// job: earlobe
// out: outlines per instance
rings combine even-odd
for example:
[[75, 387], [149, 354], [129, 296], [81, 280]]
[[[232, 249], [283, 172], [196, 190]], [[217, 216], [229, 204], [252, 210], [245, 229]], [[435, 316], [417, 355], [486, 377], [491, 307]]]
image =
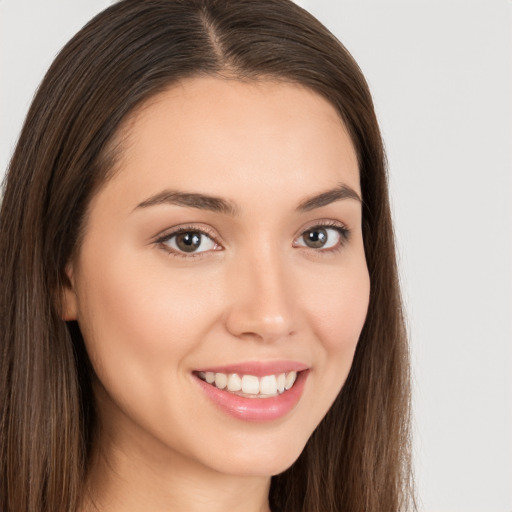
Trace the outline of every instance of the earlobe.
[[74, 283], [73, 269], [71, 265], [67, 265], [65, 271], [65, 281], [62, 286], [60, 296], [61, 294], [61, 317], [63, 321], [70, 321], [77, 320], [77, 300]]

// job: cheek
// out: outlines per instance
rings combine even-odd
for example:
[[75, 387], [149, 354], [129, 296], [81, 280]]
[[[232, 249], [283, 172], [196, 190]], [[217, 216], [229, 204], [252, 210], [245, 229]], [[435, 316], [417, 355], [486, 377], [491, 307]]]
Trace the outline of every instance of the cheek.
[[330, 356], [343, 355], [346, 351], [353, 352], [355, 348], [365, 321], [369, 302], [370, 282], [366, 265], [361, 265], [345, 269], [341, 268], [338, 272], [330, 274], [324, 281], [324, 286], [309, 297], [311, 320], [317, 339], [321, 340], [324, 349]]
[[208, 294], [201, 294], [194, 281], [188, 281], [175, 275], [168, 278], [159, 271], [141, 263], [133, 264], [126, 260], [113, 264], [97, 261], [94, 271], [84, 272], [88, 277], [84, 289], [79, 296], [80, 324], [92, 352], [101, 352], [103, 358], [114, 352], [116, 359], [124, 357], [134, 357], [139, 361], [153, 359], [161, 361], [163, 356], [172, 356], [176, 362], [194, 345], [192, 334], [205, 321], [204, 314], [207, 309]]
[[332, 405], [346, 381], [352, 365], [354, 355], [366, 317], [369, 302], [370, 282], [365, 260], [359, 259], [352, 264], [334, 266], [325, 272], [316, 272], [315, 286], [314, 291], [309, 284], [309, 294], [305, 293], [306, 287], [302, 291], [302, 310], [308, 315], [307, 320], [314, 341], [315, 364], [309, 377], [310, 386], [306, 395], [310, 405], [309, 412], [301, 426], [309, 436], [313, 432]]
[[345, 382], [351, 368], [354, 355], [366, 317], [369, 302], [370, 282], [365, 260], [360, 260], [359, 264], [342, 267], [330, 273], [329, 281], [325, 275], [324, 285], [318, 293], [310, 296], [310, 323], [314, 330], [315, 338], [319, 341], [317, 349], [318, 372], [314, 372], [318, 378], [318, 389], [316, 393], [317, 405], [321, 414], [316, 419], [315, 427], [333, 403]]
[[154, 433], [157, 438], [170, 439], [179, 433], [181, 419], [179, 411], [188, 410], [191, 416], [198, 415], [188, 395], [168, 391], [189, 388], [186, 369], [190, 360], [211, 324], [212, 310], [208, 303], [210, 294], [201, 293], [201, 286], [189, 276], [175, 274], [166, 276], [159, 267], [146, 260], [134, 260], [120, 255], [107, 260], [98, 257], [84, 258], [89, 266], [83, 268], [83, 286], [79, 294], [79, 322], [90, 359], [96, 374], [111, 401], [102, 411], [103, 417], [110, 418], [113, 402], [123, 413], [146, 431]]

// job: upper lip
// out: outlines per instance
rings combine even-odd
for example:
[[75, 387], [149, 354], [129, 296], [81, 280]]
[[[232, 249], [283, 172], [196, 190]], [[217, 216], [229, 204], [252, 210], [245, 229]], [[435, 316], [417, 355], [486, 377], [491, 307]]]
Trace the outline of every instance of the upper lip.
[[309, 369], [309, 366], [301, 362], [280, 360], [278, 361], [250, 361], [230, 364], [226, 365], [212, 366], [197, 369], [196, 372], [207, 372], [231, 374], [252, 375], [259, 377], [270, 375], [274, 375], [293, 371], [297, 372]]

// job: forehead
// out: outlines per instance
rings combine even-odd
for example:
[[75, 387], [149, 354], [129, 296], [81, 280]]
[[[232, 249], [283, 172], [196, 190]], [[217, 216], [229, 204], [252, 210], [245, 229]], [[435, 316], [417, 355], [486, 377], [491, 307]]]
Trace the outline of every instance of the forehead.
[[343, 181], [360, 193], [357, 157], [348, 133], [337, 111], [326, 99], [309, 89], [297, 84], [272, 81], [245, 82], [209, 77], [183, 80], [147, 101], [129, 118], [120, 131], [121, 148], [116, 181], [124, 182], [137, 196], [133, 201], [140, 200], [141, 195], [154, 193], [163, 188], [180, 189], [225, 196], [240, 196], [240, 191], [252, 187], [253, 192], [263, 189], [273, 193], [287, 191], [291, 194], [315, 193], [311, 188], [317, 185], [318, 190], [336, 186]]

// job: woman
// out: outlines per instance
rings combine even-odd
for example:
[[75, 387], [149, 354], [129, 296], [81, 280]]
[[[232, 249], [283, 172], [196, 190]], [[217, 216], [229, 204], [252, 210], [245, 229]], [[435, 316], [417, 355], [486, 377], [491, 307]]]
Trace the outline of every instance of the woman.
[[359, 69], [342, 45], [316, 20], [288, 0], [124, 0], [98, 15], [64, 47], [43, 81], [30, 110], [8, 172], [0, 220], [2, 357], [1, 364], [1, 509], [9, 512], [143, 510], [399, 511], [412, 504], [408, 427], [409, 417], [408, 355], [398, 290], [383, 149], [369, 91]]

